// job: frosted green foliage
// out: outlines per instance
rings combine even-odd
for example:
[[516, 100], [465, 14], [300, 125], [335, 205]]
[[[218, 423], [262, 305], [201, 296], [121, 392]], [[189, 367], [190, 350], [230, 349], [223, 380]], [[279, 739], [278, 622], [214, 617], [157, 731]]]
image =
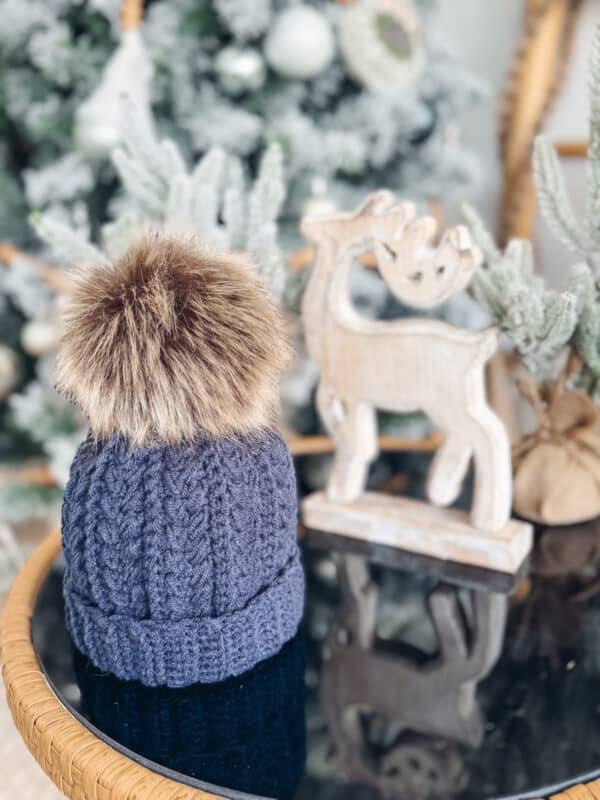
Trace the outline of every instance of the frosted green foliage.
[[[575, 214], [566, 190], [565, 180], [556, 151], [548, 139], [540, 135], [535, 142], [533, 162], [539, 204], [544, 218], [556, 238], [572, 253], [585, 262], [571, 267], [569, 285], [566, 292], [559, 294], [545, 289], [541, 278], [531, 273], [530, 255], [528, 270], [521, 289], [515, 289], [511, 275], [515, 260], [508, 257], [516, 246], [513, 242], [504, 254], [493, 253], [492, 265], [497, 264], [487, 282], [488, 294], [493, 295], [493, 302], [508, 305], [517, 290], [523, 293], [523, 324], [516, 333], [522, 337], [529, 335], [535, 338], [535, 328], [543, 311], [549, 322], [545, 339], [538, 344], [540, 362], [546, 354], [560, 350], [558, 344], [562, 341], [570, 343], [583, 360], [583, 369], [578, 379], [580, 384], [600, 404], [600, 32], [600, 25], [595, 31], [590, 68], [590, 143], [588, 157], [586, 210], [581, 220]], [[475, 281], [474, 291], [479, 293], [486, 280], [482, 271]], [[507, 271], [503, 279], [497, 275], [503, 267]], [[520, 352], [518, 337], [510, 333]]]
[[[82, 417], [74, 411], [72, 406], [67, 400], [56, 393], [48, 379], [50, 376], [40, 374], [36, 379], [28, 383], [25, 389], [19, 393], [12, 394], [9, 399], [10, 418], [9, 423], [15, 429], [28, 434], [38, 445], [47, 458], [50, 470], [59, 486], [64, 487], [68, 478], [69, 468], [79, 444], [85, 434], [86, 426]], [[6, 513], [3, 509], [0, 513], [0, 519], [7, 519]]]
[[122, 6], [122, 0], [88, 0], [89, 9], [96, 11], [110, 21], [116, 27], [118, 23]]
[[263, 123], [258, 115], [219, 95], [213, 86], [204, 86], [194, 102], [204, 109], [203, 117], [195, 117], [185, 123], [195, 152], [203, 152], [214, 146], [220, 146], [240, 156], [249, 156], [261, 146], [263, 141], [262, 134]]
[[[214, 59], [220, 48], [232, 42], [255, 48], [261, 55], [275, 12], [295, 4], [296, 0], [259, 0], [250, 4], [239, 0], [158, 0], [149, 6], [144, 26], [144, 36], [157, 71], [158, 110], [169, 109], [170, 122], [184, 137], [187, 147], [196, 153], [217, 145], [244, 157], [253, 156], [273, 140], [280, 142], [284, 150], [287, 176], [291, 181], [287, 208], [299, 213], [313, 174], [329, 179], [332, 194], [344, 200], [352, 190], [351, 180], [361, 179], [363, 192], [380, 187], [383, 180], [393, 187], [405, 186], [405, 167], [411, 167], [411, 193], [420, 192], [420, 179], [427, 175], [429, 183], [427, 190], [444, 197], [464, 196], [476, 170], [452, 169], [448, 163], [456, 158], [458, 147], [449, 146], [448, 128], [482, 96], [481, 82], [456, 67], [455, 60], [432, 31], [426, 30], [427, 66], [414, 88], [402, 86], [402, 91], [372, 93], [349, 79], [342, 57], [338, 54], [332, 65], [312, 80], [293, 80], [267, 69], [264, 86], [231, 98], [221, 85]], [[343, 10], [339, 4], [314, 4], [328, 16], [333, 27]], [[418, 154], [425, 146], [433, 151], [419, 173]]]
[[122, 147], [113, 152], [113, 162], [121, 182], [123, 194], [119, 203], [114, 206], [119, 216], [103, 226], [99, 245], [93, 244], [87, 235], [45, 213], [33, 215], [32, 220], [37, 232], [61, 264], [106, 264], [123, 253], [129, 243], [145, 229], [152, 228], [174, 233], [191, 233], [215, 246], [228, 250], [241, 249], [251, 254], [267, 286], [276, 300], [280, 301], [285, 287], [286, 263], [279, 244], [277, 221], [285, 196], [281, 149], [273, 143], [261, 160], [256, 179], [250, 187], [246, 187], [241, 163], [220, 148], [212, 149], [190, 170], [174, 142], [157, 138], [146, 115], [130, 103], [126, 103], [128, 116], [127, 135]]
[[290, 159], [288, 170], [292, 177], [307, 173], [318, 174], [324, 157], [326, 157], [330, 168], [348, 175], [360, 175], [367, 167], [368, 149], [366, 143], [351, 130], [345, 131], [337, 127], [326, 131], [318, 127], [316, 121], [294, 108], [285, 108], [280, 112], [274, 113], [273, 119], [269, 125], [269, 138], [280, 142], [286, 154], [286, 158]]
[[584, 361], [589, 372], [596, 380], [600, 375], [600, 354], [599, 350], [600, 336], [600, 316], [598, 312], [597, 298], [593, 298], [596, 302], [585, 303], [583, 310], [577, 335], [577, 348]]
[[504, 251], [499, 250], [473, 208], [465, 207], [464, 214], [476, 242], [484, 255], [484, 264], [474, 274], [469, 290], [508, 337], [529, 371], [537, 378], [550, 378], [557, 357], [573, 339], [593, 283], [591, 272], [586, 263], [579, 263], [571, 268], [567, 290], [559, 292], [547, 288], [542, 277], [534, 271], [532, 244], [526, 240], [512, 239]]
[[589, 235], [597, 245], [600, 245], [600, 26], [596, 28], [590, 64], [590, 143], [588, 153], [588, 208], [586, 219]]
[[572, 208], [567, 194], [564, 177], [556, 151], [550, 141], [544, 137], [538, 137], [535, 142], [534, 153], [534, 170], [536, 181], [538, 199], [542, 213], [547, 223], [558, 240], [562, 242], [571, 252], [580, 257], [586, 257], [594, 245], [582, 226], [578, 223]]
[[58, 435], [70, 436], [78, 430], [77, 423], [81, 426], [81, 421], [74, 417], [71, 405], [54, 391], [49, 391], [38, 381], [32, 381], [21, 394], [12, 394], [9, 401], [14, 423], [17, 427], [30, 433], [38, 442], [45, 442]]
[[[38, 486], [23, 486], [15, 484], [0, 485], [0, 502], [2, 509], [2, 517], [0, 521], [0, 529], [7, 530], [7, 523], [14, 522], [30, 517], [43, 516], [59, 511], [62, 497], [62, 489], [56, 487]], [[10, 564], [2, 563], [2, 555], [0, 555], [0, 571], [9, 572], [9, 568], [17, 565], [16, 559], [11, 557]], [[3, 547], [0, 543], [0, 552]]]
[[[284, 293], [287, 271], [287, 265], [278, 243], [277, 219], [281, 211], [285, 195], [282, 154], [278, 145], [272, 145], [263, 157], [258, 177], [249, 195], [246, 228], [247, 235], [246, 248], [253, 256], [266, 284], [275, 298], [280, 301]], [[241, 227], [237, 222], [236, 227]]]
[[27, 229], [26, 222], [26, 207], [21, 184], [18, 178], [12, 174], [6, 166], [6, 148], [4, 143], [0, 140], [0, 240], [10, 239], [20, 241], [25, 238]]
[[[255, 177], [261, 151], [275, 140], [283, 146], [289, 187], [286, 211], [299, 215], [315, 174], [330, 181], [330, 193], [344, 207], [350, 206], [357, 178], [365, 192], [384, 182], [408, 196], [432, 194], [450, 199], [463, 196], [476, 175], [448, 135], [463, 112], [481, 97], [480, 83], [460, 69], [432, 27], [434, 15], [425, 14], [426, 67], [415, 86], [374, 94], [350, 79], [340, 53], [331, 65], [312, 80], [292, 80], [267, 67], [264, 85], [232, 98], [223, 87], [215, 64], [220, 50], [227, 46], [250, 46], [264, 59], [263, 47], [276, 13], [295, 4], [295, 0], [156, 0], [146, 6], [142, 33], [155, 73], [151, 96], [159, 130], [176, 141], [189, 160], [196, 160], [215, 145], [244, 158]], [[23, 239], [23, 192], [30, 206], [44, 209], [48, 203], [69, 205], [80, 198], [92, 199], [95, 227], [104, 220], [114, 184], [106, 161], [87, 165], [88, 175], [67, 160], [73, 149], [73, 113], [96, 88], [102, 69], [117, 45], [119, 0], [0, 0], [0, 104], [0, 141], [5, 142], [5, 152], [0, 152], [0, 180], [4, 169], [12, 176], [14, 202], [0, 210], [10, 238]], [[314, 3], [328, 18], [334, 29], [343, 8], [335, 3]]]
[[222, 213], [223, 222], [228, 232], [229, 243], [232, 250], [242, 250], [246, 241], [246, 233], [245, 220], [247, 204], [244, 173], [241, 162], [237, 159], [230, 159], [228, 164], [227, 181], [227, 187], [224, 191]]
[[26, 37], [35, 30], [51, 24], [53, 13], [46, 3], [30, 3], [24, 4], [18, 0], [4, 0], [0, 4], [3, 20], [4, 30], [2, 39], [3, 49], [10, 52], [18, 49], [26, 41]]
[[10, 269], [3, 268], [1, 275], [2, 281], [1, 289], [12, 301], [19, 310], [28, 318], [37, 317], [45, 317], [54, 306], [55, 298], [49, 286], [40, 278], [39, 271], [30, 259], [23, 257], [18, 257], [13, 263]]
[[597, 26], [594, 37], [590, 65], [590, 144], [588, 152], [587, 187], [587, 197], [586, 210], [581, 221], [577, 219], [566, 190], [564, 178], [557, 153], [549, 140], [541, 135], [536, 141], [534, 151], [534, 173], [536, 178], [537, 192], [543, 216], [554, 234], [573, 254], [586, 260], [593, 269], [595, 275], [600, 277], [600, 26]]
[[[69, 161], [61, 163], [60, 159], [72, 150], [72, 123], [74, 111], [91, 92], [97, 82], [100, 70], [114, 48], [115, 40], [108, 9], [102, 9], [98, 3], [69, 0], [0, 0], [0, 76], [0, 106], [2, 110], [0, 117], [0, 232], [3, 237], [28, 245], [31, 238], [25, 225], [27, 203], [38, 206], [38, 198], [25, 199], [26, 179], [35, 184], [35, 173], [46, 169], [57, 161], [55, 186], [65, 202], [90, 191], [90, 181], [83, 179], [79, 169], [76, 176]], [[6, 203], [7, 182], [2, 178], [5, 171], [10, 177], [11, 204]], [[94, 192], [101, 196], [107, 189], [94, 187]]]
[[81, 442], [84, 432], [83, 426], [71, 433], [67, 432], [61, 435], [55, 433], [43, 442], [44, 450], [48, 457], [50, 470], [55, 477], [59, 486], [64, 487], [68, 481], [71, 465], [77, 449]]
[[309, 268], [301, 270], [291, 270], [287, 281], [283, 299], [285, 307], [298, 316], [301, 312], [302, 297], [310, 279], [312, 270]]
[[378, 415], [378, 431], [380, 435], [402, 436], [412, 439], [418, 439], [426, 436], [432, 432], [432, 426], [427, 416], [419, 412], [405, 414], [387, 414], [383, 413]]
[[39, 236], [48, 246], [52, 252], [55, 259], [62, 264], [109, 264], [109, 259], [101, 250], [85, 239], [83, 235], [72, 229], [66, 224], [55, 219], [49, 214], [36, 214], [31, 215], [31, 222]]
[[286, 271], [285, 259], [279, 246], [277, 221], [285, 196], [281, 149], [274, 143], [262, 157], [256, 178], [251, 187], [247, 189], [241, 163], [235, 157], [227, 155], [221, 148], [213, 148], [189, 171], [175, 143], [169, 140], [158, 141], [142, 116], [131, 106], [129, 132], [123, 148], [115, 152], [113, 159], [134, 213], [146, 224], [175, 232], [193, 233], [217, 246], [228, 250], [239, 249], [248, 251], [253, 257], [266, 284], [275, 298], [280, 301], [284, 287]]
[[272, 13], [271, 0], [253, 0], [252, 4], [244, 0], [215, 0], [215, 7], [221, 19], [233, 34], [237, 40], [242, 41], [254, 39], [264, 33], [268, 27]]
[[94, 175], [90, 166], [79, 153], [71, 152], [39, 170], [28, 169], [23, 171], [23, 177], [27, 199], [31, 206], [37, 208], [47, 206], [60, 201], [70, 200], [74, 197], [84, 195], [93, 189], [94, 182]]
[[591, 395], [596, 403], [600, 405], [600, 290], [598, 278], [589, 280], [585, 301], [582, 308], [575, 340], [575, 346], [584, 363], [584, 368], [579, 378], [580, 385]]

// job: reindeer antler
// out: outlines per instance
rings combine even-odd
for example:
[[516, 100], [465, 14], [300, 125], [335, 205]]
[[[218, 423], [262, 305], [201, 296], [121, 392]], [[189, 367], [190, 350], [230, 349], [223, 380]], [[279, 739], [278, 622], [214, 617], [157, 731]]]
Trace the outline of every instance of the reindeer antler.
[[431, 217], [426, 216], [417, 219], [405, 228], [392, 231], [385, 224], [386, 214], [382, 214], [378, 235], [374, 239], [374, 249], [380, 272], [391, 291], [403, 302], [413, 307], [426, 308], [440, 304], [464, 289], [468, 284], [476, 267], [481, 263], [482, 257], [480, 251], [473, 243], [468, 229], [462, 225], [447, 230], [436, 249], [431, 243], [437, 228], [437, 222]]
[[[391, 214], [396, 218], [403, 206], [394, 206], [394, 195], [386, 189], [381, 189], [367, 197], [355, 211], [339, 211], [334, 214], [305, 216], [300, 222], [300, 229], [308, 240], [317, 244], [324, 238], [332, 238], [338, 245], [346, 247], [350, 244], [359, 240], [370, 238], [370, 224], [374, 216], [379, 216], [387, 212]], [[405, 202], [407, 209], [410, 204]]]
[[461, 226], [447, 229], [437, 247], [432, 246], [438, 223], [432, 217], [426, 216], [415, 219], [416, 211], [412, 203], [395, 203], [393, 194], [385, 189], [370, 195], [355, 212], [340, 212], [325, 216], [307, 216], [301, 220], [301, 230], [308, 239], [319, 245], [327, 241], [335, 244], [339, 253], [362, 247], [373, 247], [380, 272], [390, 290], [403, 302], [413, 307], [426, 308], [440, 304], [464, 289], [468, 285], [474, 270], [482, 261], [481, 253], [473, 243], [468, 228]]

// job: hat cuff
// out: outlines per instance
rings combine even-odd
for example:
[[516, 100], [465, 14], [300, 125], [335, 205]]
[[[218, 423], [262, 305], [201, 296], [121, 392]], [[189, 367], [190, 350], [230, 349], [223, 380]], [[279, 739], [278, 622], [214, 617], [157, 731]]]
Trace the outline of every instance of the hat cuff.
[[302, 617], [304, 601], [304, 575], [297, 553], [272, 583], [240, 609], [222, 616], [159, 620], [137, 619], [114, 613], [107, 613], [88, 603], [72, 589], [65, 590], [65, 614], [67, 627], [76, 647], [89, 658], [97, 668], [111, 673], [123, 680], [137, 680], [148, 686], [184, 687], [196, 683], [215, 683], [250, 670], [259, 662], [276, 654], [295, 634]]

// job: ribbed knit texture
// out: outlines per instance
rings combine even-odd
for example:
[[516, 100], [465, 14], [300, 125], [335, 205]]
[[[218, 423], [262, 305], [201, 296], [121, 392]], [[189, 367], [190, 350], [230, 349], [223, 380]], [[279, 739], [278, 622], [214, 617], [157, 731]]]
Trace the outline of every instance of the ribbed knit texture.
[[75, 652], [75, 665], [83, 712], [96, 727], [120, 744], [153, 761], [178, 772], [221, 787], [284, 800], [292, 798], [302, 775], [305, 756], [304, 692], [304, 660], [302, 636], [299, 632], [281, 651], [242, 675], [217, 684], [195, 684], [186, 688], [146, 687], [135, 681], [121, 681], [114, 676], [97, 670], [85, 656]]
[[276, 653], [296, 632], [303, 610], [304, 581], [296, 540], [296, 491], [293, 467], [287, 447], [278, 434], [268, 433], [252, 439], [235, 441], [200, 438], [195, 443], [179, 447], [161, 446], [132, 451], [119, 436], [100, 446], [86, 439], [76, 455], [64, 497], [62, 527], [66, 566], [64, 588], [67, 627], [77, 648], [98, 667], [124, 680], [137, 680], [148, 686], [184, 687], [197, 682], [213, 683], [244, 672]]

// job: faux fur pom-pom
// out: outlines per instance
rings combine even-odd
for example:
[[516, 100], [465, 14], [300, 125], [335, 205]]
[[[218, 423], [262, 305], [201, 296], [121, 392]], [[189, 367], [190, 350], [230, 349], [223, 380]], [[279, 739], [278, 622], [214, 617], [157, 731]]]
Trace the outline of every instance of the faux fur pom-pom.
[[202, 431], [212, 436], [246, 435], [274, 424], [278, 408], [278, 378], [291, 359], [283, 318], [269, 299], [250, 263], [242, 256], [207, 251], [192, 239], [149, 234], [131, 247], [124, 257], [109, 267], [83, 268], [73, 274], [73, 290], [64, 308], [64, 334], [57, 361], [57, 388], [71, 398], [87, 415], [93, 435], [100, 440], [122, 433], [135, 447], [163, 442], [173, 444], [193, 439]]

